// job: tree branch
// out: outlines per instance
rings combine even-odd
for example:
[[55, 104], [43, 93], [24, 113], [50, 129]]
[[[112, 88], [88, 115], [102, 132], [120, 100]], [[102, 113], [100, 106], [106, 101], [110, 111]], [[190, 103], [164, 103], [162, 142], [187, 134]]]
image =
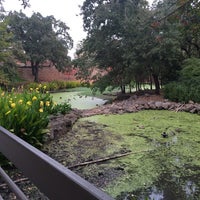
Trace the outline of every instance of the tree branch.
[[92, 164], [94, 164], [107, 161], [114, 159], [115, 159], [126, 156], [133, 154], [141, 153], [150, 151], [152, 150], [143, 150], [145, 151], [131, 152], [132, 151], [124, 153], [108, 157], [104, 158], [101, 158], [96, 160], [88, 161], [81, 163], [73, 165], [68, 167], [68, 169], [71, 169], [84, 166]]

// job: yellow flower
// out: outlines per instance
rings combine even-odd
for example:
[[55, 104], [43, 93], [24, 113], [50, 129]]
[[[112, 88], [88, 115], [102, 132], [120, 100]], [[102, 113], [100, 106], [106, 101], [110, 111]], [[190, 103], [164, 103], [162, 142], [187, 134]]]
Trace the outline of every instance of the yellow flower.
[[37, 87], [36, 90], [37, 91], [40, 89]]
[[21, 99], [17, 102], [20, 104], [24, 103], [23, 102], [23, 100]]
[[32, 99], [33, 101], [37, 100], [37, 97], [35, 96], [34, 95]]
[[6, 112], [5, 115], [8, 115], [11, 111], [10, 110]]
[[41, 109], [40, 107], [39, 112], [42, 113], [43, 111], [42, 107]]
[[39, 84], [39, 88], [43, 87], [42, 86], [42, 84]]
[[42, 101], [40, 101], [40, 107], [43, 107], [44, 106], [44, 102]]
[[26, 104], [30, 106], [32, 104], [31, 101], [28, 101]]
[[30, 88], [30, 91], [33, 91], [33, 88]]
[[43, 89], [46, 89], [48, 87], [45, 85], [44, 84]]
[[5, 92], [3, 92], [2, 91], [1, 96], [4, 96], [5, 94]]
[[11, 103], [11, 107], [14, 108], [15, 108], [16, 104], [15, 103]]
[[48, 101], [46, 101], [46, 106], [50, 107], [48, 106], [50, 106], [50, 102]]

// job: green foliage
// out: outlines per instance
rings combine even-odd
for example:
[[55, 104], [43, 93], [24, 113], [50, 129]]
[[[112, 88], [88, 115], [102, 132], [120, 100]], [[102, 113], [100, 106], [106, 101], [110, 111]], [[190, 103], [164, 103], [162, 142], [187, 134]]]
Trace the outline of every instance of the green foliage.
[[165, 85], [164, 90], [163, 89], [165, 98], [167, 98], [173, 101], [180, 102], [182, 102], [186, 103], [190, 101], [191, 100], [198, 103], [200, 102], [200, 86], [198, 85], [189, 85], [185, 83], [179, 82], [175, 82]]
[[173, 101], [182, 102], [187, 102], [191, 100], [195, 102], [200, 102], [200, 84], [199, 86], [200, 80], [200, 59], [194, 58], [189, 58], [191, 59], [186, 59], [183, 63], [183, 67], [181, 71], [180, 72], [180, 76], [179, 81], [167, 84], [164, 88], [164, 94], [165, 98], [167, 98]]
[[74, 88], [82, 86], [82, 84], [78, 81], [68, 81], [66, 82], [65, 83], [65, 88], [69, 89], [70, 88]]
[[0, 118], [0, 125], [18, 136], [34, 146], [41, 147], [44, 140], [44, 134], [45, 134], [49, 119], [48, 117], [50, 112], [54, 105], [52, 99], [48, 93], [40, 93], [39, 90], [34, 90], [30, 87], [30, 91], [25, 91], [22, 93], [13, 93], [15, 92], [7, 93], [1, 91], [0, 105], [1, 109]]
[[183, 67], [180, 73], [182, 74], [180, 74], [181, 78], [180, 76], [181, 81], [187, 82], [189, 81], [194, 82], [192, 81], [200, 82], [200, 58], [191, 58], [184, 60], [183, 65]]
[[48, 60], [49, 63], [54, 65], [59, 71], [64, 71], [67, 65], [68, 67], [71, 60], [68, 54], [68, 50], [72, 47], [73, 43], [71, 38], [68, 32], [69, 28], [63, 21], [57, 20], [52, 16], [43, 17], [40, 13], [33, 13], [31, 17], [27, 17], [24, 13], [12, 12], [14, 13], [9, 13], [8, 19], [9, 19], [10, 30], [12, 31], [15, 37], [15, 41], [20, 43], [22, 46], [26, 55], [26, 61], [30, 61], [32, 69], [32, 73], [35, 78], [35, 81], [38, 82], [38, 77], [39, 67], [42, 67], [44, 63]]
[[67, 113], [71, 110], [71, 105], [68, 103], [61, 103], [63, 104], [58, 104], [54, 105], [54, 107], [50, 110], [50, 114], [56, 115], [60, 113], [61, 114], [65, 115]]
[[[191, 1], [178, 1], [174, 2], [169, 0], [163, 1], [155, 1], [152, 8], [148, 7], [146, 1], [137, 1], [133, 0], [125, 1], [93, 0], [85, 0], [81, 8], [82, 12], [85, 31], [88, 33], [87, 37], [82, 43], [77, 53], [78, 57], [75, 63], [79, 68], [78, 77], [87, 80], [97, 81], [97, 85], [100, 89], [105, 88], [105, 83], [108, 86], [117, 86], [123, 88], [125, 84], [129, 85], [133, 81], [138, 85], [148, 80], [155, 85], [155, 91], [159, 94], [160, 83], [166, 84], [172, 81], [177, 81], [179, 77], [179, 73], [183, 59], [193, 56], [199, 58], [200, 54], [199, 20], [200, 14], [199, 10], [200, 2], [197, 0]], [[104, 76], [93, 76], [93, 72], [92, 67], [95, 67], [99, 70], [104, 72], [109, 75], [112, 81], [105, 81]]]
[[[71, 106], [67, 103], [62, 104], [58, 105], [53, 102], [52, 97], [46, 90], [46, 85], [39, 85], [34, 83], [29, 86], [33, 86], [26, 90], [21, 93], [17, 93], [13, 88], [11, 93], [3, 92], [5, 91], [0, 90], [0, 106], [1, 110], [0, 117], [0, 125], [32, 145], [38, 148], [41, 148], [45, 140], [45, 136], [48, 132], [47, 126], [49, 122], [49, 115], [65, 114], [71, 110]], [[6, 164], [9, 162], [5, 158], [0, 155], [0, 164]]]
[[13, 35], [8, 29], [8, 20], [4, 19], [4, 16], [1, 20], [0, 18], [0, 54], [0, 85], [6, 87], [15, 83], [17, 79], [18, 75], [17, 76], [15, 60], [16, 56], [16, 48], [19, 55], [20, 51], [21, 53], [21, 48], [15, 43], [13, 41]]
[[45, 86], [45, 90], [50, 91], [55, 91], [60, 90], [73, 88], [80, 87], [82, 84], [78, 81], [64, 81], [57, 80], [53, 81], [44, 83], [39, 83], [33, 82], [26, 85], [25, 88], [32, 88], [34, 89], [39, 88], [41, 92], [42, 90], [43, 92], [43, 90]]

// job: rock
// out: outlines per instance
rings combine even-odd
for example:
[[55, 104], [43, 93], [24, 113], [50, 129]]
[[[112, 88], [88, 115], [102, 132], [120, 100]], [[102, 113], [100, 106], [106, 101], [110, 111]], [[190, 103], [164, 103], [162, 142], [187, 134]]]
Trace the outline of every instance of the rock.
[[74, 123], [79, 119], [81, 115], [80, 116], [80, 111], [76, 110], [72, 110], [69, 114], [64, 115], [50, 116], [50, 121], [48, 127], [50, 131], [49, 136], [50, 137], [46, 139], [48, 140], [46, 141], [54, 139], [58, 137], [60, 136], [58, 135], [64, 134], [71, 129]]
[[187, 103], [192, 104], [193, 104], [195, 103], [191, 100]]
[[192, 108], [194, 109], [190, 110], [190, 113], [196, 113], [196, 108]]
[[163, 109], [163, 103], [161, 102], [155, 102], [155, 105], [157, 109]]
[[159, 110], [162, 109], [169, 110], [173, 110], [177, 112], [182, 111], [184, 111], [192, 113], [196, 113], [200, 114], [200, 104], [195, 103], [191, 101], [187, 104], [183, 104], [179, 103], [171, 102], [166, 99], [162, 99], [161, 96], [157, 96], [148, 94], [149, 95], [143, 95], [142, 97], [140, 96], [134, 95], [129, 98], [127, 97], [131, 95], [124, 96], [122, 101], [115, 101], [109, 104], [108, 104], [91, 109], [85, 110], [80, 110], [74, 109], [69, 113], [65, 115], [52, 116], [50, 117], [49, 130], [50, 130], [49, 137], [51, 139], [53, 139], [57, 137], [61, 134], [65, 134], [69, 130], [71, 130], [71, 128], [76, 121], [81, 117], [88, 117], [93, 115], [106, 114], [104, 115], [115, 114], [129, 113], [136, 112], [142, 110], [155, 109]]
[[167, 108], [168, 110], [171, 104], [170, 102], [163, 102], [162, 105], [163, 109], [167, 110]]

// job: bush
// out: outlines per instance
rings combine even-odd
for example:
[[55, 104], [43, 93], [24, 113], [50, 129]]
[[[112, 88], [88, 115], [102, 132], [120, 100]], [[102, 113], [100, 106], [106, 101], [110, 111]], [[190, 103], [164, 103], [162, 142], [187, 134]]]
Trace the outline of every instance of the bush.
[[177, 82], [175, 83], [176, 82], [165, 85], [163, 92], [164, 90], [164, 97], [172, 101], [179, 102], [187, 103], [191, 100], [195, 102], [200, 102], [200, 87], [199, 85], [185, 84], [187, 83]]
[[47, 91], [54, 91], [58, 90], [67, 89], [74, 88], [82, 86], [82, 84], [78, 81], [64, 81], [56, 80], [51, 82], [45, 83], [30, 83], [24, 88], [28, 89], [31, 88], [35, 89], [39, 88], [39, 89], [44, 87], [45, 86]]
[[1, 96], [0, 101], [1, 112], [0, 115], [0, 125], [2, 126], [11, 132], [15, 134], [29, 143], [34, 146], [40, 148], [42, 145], [44, 138], [44, 134], [46, 133], [46, 129], [49, 121], [48, 117], [50, 112], [54, 106], [52, 99], [48, 93], [41, 93], [37, 90], [33, 90], [31, 87], [30, 91], [25, 91], [19, 94], [14, 92], [10, 93], [6, 93], [2, 91], [0, 93]]
[[64, 114], [68, 113], [71, 109], [71, 105], [67, 103], [62, 103], [64, 104], [59, 104], [55, 105], [51, 111], [50, 110], [50, 114], [51, 114], [55, 115], [59, 113], [64, 115]]
[[180, 102], [184, 102], [186, 103], [191, 100], [195, 102], [200, 102], [200, 84], [199, 86], [200, 80], [200, 59], [194, 58], [189, 58], [191, 59], [186, 59], [183, 64], [183, 67], [180, 73], [180, 76], [179, 81], [167, 84], [164, 88], [164, 94], [165, 98], [167, 98], [173, 101]]
[[67, 81], [69, 82], [65, 82], [65, 88], [67, 89], [79, 87], [81, 86], [81, 83], [77, 81]]
[[[46, 86], [41, 85], [35, 89], [31, 87], [29, 90], [25, 90], [21, 93], [16, 93], [13, 89], [11, 93], [0, 90], [0, 106], [1, 110], [0, 115], [0, 125], [24, 140], [37, 148], [41, 148], [45, 140], [45, 136], [48, 131], [47, 128], [49, 121], [49, 115], [54, 113], [54, 115], [58, 113], [65, 114], [71, 110], [71, 106], [66, 103], [61, 105], [57, 105], [52, 101], [52, 97], [46, 90]], [[9, 163], [0, 153], [0, 164], [3, 165]]]

